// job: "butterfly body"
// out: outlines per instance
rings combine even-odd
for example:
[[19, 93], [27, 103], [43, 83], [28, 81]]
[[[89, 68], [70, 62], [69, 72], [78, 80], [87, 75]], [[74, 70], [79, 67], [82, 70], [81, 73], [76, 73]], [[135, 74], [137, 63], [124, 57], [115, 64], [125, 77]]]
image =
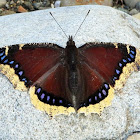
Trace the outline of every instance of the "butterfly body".
[[65, 52], [66, 62], [66, 77], [67, 83], [66, 81], [68, 88], [68, 92], [70, 92], [71, 98], [72, 103], [75, 109], [79, 109], [78, 108], [80, 104], [80, 96], [81, 98], [84, 91], [83, 90], [83, 86], [84, 88], [82, 77], [80, 73], [80, 64], [78, 48], [75, 46], [75, 42], [73, 41], [72, 37], [69, 37], [65, 51], [66, 53]]
[[7, 76], [16, 89], [23, 90], [29, 90], [32, 104], [39, 109], [45, 111], [52, 116], [59, 114], [69, 114], [76, 111], [87, 114], [90, 113], [99, 113], [106, 107], [110, 105], [112, 100], [114, 96], [114, 89], [123, 87], [126, 80], [131, 73], [131, 72], [135, 70], [140, 63], [140, 54], [138, 50], [134, 47], [129, 45], [113, 43], [87, 43], [83, 45], [79, 48], [77, 48], [74, 41], [70, 35], [65, 49], [55, 44], [40, 44], [38, 43], [34, 44], [14, 45], [0, 49], [0, 71]]

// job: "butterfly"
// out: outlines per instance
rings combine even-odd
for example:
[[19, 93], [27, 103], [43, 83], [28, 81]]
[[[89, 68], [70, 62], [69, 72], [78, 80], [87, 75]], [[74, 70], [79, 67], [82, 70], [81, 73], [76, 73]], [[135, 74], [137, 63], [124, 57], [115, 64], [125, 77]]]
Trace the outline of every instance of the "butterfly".
[[56, 44], [46, 43], [22, 44], [14, 45], [0, 48], [0, 72], [8, 77], [15, 89], [25, 91], [29, 90], [30, 95], [32, 104], [38, 109], [44, 111], [50, 115], [50, 116], [54, 116], [60, 114], [66, 114], [68, 115], [75, 112], [88, 114], [89, 113], [99, 113], [106, 107], [110, 105], [112, 100], [114, 96], [114, 91], [116, 88], [121, 89], [129, 76], [133, 71], [138, 71], [138, 67], [140, 64], [140, 51], [133, 46], [119, 43], [98, 43], [90, 42], [85, 44], [78, 48], [76, 46], [72, 36], [69, 36], [65, 49]]

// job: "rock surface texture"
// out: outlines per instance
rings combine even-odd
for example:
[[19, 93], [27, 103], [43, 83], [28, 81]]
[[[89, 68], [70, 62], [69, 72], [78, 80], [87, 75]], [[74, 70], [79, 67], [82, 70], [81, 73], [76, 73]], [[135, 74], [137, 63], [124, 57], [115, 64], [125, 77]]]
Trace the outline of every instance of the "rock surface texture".
[[[105, 108], [101, 115], [93, 114], [86, 116], [83, 114], [71, 114], [70, 116], [60, 115], [50, 119], [47, 114], [36, 109], [31, 103], [29, 95], [27, 92], [20, 92], [14, 89], [12, 85], [4, 75], [0, 74], [0, 139], [12, 140], [27, 139], [50, 139], [59, 140], [63, 139], [67, 140], [69, 139], [73, 140], [98, 139], [125, 139], [134, 132], [140, 131], [140, 72], [132, 74], [129, 78], [123, 89], [121, 91], [117, 91], [110, 107]], [[88, 42], [113, 42], [131, 44], [140, 50], [140, 21], [124, 13], [109, 7], [103, 6], [79, 6], [74, 7], [66, 7], [19, 14], [0, 17], [0, 41], [1, 39], [0, 47], [16, 44], [39, 42], [52, 42], [65, 47], [67, 39], [56, 23], [50, 15], [49, 12], [53, 12], [52, 13], [67, 35], [74, 35], [80, 24], [89, 10], [91, 10], [88, 16], [74, 40], [77, 46], [78, 47]]]
[[140, 0], [124, 0], [125, 4], [131, 8], [134, 8], [136, 6], [137, 2], [140, 2]]
[[89, 5], [96, 4], [101, 5], [112, 6], [113, 4], [113, 0], [66, 0], [68, 1], [64, 0], [61, 0], [62, 3], [60, 4], [63, 6], [68, 6], [81, 5]]

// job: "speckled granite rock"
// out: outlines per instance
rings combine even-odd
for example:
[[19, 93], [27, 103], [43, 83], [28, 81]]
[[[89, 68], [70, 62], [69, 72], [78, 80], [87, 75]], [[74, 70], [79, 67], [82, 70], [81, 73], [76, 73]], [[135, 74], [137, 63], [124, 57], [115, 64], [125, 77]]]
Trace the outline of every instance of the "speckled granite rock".
[[[0, 139], [12, 140], [29, 139], [37, 140], [38, 139], [47, 139], [62, 140], [60, 139], [70, 140], [101, 139], [121, 139], [125, 138], [133, 132], [140, 130], [140, 71], [131, 75], [121, 92], [116, 91], [116, 95], [112, 102], [111, 106], [104, 109], [100, 116], [96, 114], [92, 114], [88, 116], [73, 114], [69, 116], [59, 115], [52, 119], [49, 118], [47, 114], [38, 110], [31, 105], [29, 94], [26, 92], [21, 92], [13, 89], [13, 87], [6, 77], [1, 74], [0, 75]], [[51, 11], [67, 35], [74, 35], [86, 13], [90, 9], [91, 11], [74, 40], [78, 47], [87, 42], [117, 42], [130, 44], [140, 49], [140, 21], [124, 13], [109, 7], [101, 6], [79, 6], [74, 7], [66, 7], [39, 11], [6, 16], [0, 17], [0, 47], [14, 44], [38, 42], [48, 42], [57, 43], [58, 45], [65, 46], [67, 39], [56, 23], [52, 18], [49, 13]]]
[[136, 6], [136, 8], [140, 13], [140, 1], [138, 3], [137, 1], [135, 8]]
[[132, 16], [140, 20], [140, 13], [136, 14]]
[[139, 11], [135, 9], [132, 9], [129, 13], [130, 15], [134, 15], [139, 13]]
[[129, 139], [126, 140], [140, 140], [140, 133], [136, 134], [136, 133], [131, 136], [127, 138]]
[[112, 6], [113, 4], [113, 0], [74, 0], [76, 1], [72, 0], [61, 0], [61, 6], [68, 6], [81, 5], [89, 5], [96, 4], [101, 5]]
[[131, 8], [133, 8], [137, 5], [135, 4], [140, 1], [140, 0], [124, 0], [125, 4]]
[[0, 0], [0, 8], [4, 6], [6, 4], [6, 0]]

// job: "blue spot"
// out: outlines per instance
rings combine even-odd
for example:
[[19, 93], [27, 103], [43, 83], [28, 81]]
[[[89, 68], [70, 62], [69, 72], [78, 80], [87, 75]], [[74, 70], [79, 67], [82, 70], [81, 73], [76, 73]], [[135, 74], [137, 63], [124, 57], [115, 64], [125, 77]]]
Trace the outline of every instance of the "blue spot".
[[2, 63], [7, 63], [8, 61], [8, 59], [7, 59]]
[[109, 89], [109, 88], [108, 84], [104, 84], [105, 88], [108, 89]]
[[44, 92], [43, 94], [42, 92], [41, 99], [42, 100], [43, 100], [45, 96]]
[[37, 94], [39, 94], [41, 90], [41, 88], [38, 88], [36, 91]]
[[106, 92], [103, 88], [102, 92], [106, 97], [107, 93]]
[[114, 83], [116, 79], [117, 81], [117, 77], [114, 77], [113, 79]]
[[69, 107], [73, 105], [69, 104], [67, 106]]
[[62, 104], [64, 102], [61, 100], [59, 100], [59, 103]]
[[100, 92], [99, 93], [98, 95], [101, 100], [102, 96]]
[[53, 105], [55, 103], [55, 99], [53, 99]]
[[120, 74], [120, 72], [117, 68], [116, 70], [116, 73], [119, 74]]
[[15, 66], [16, 70], [19, 66], [17, 63]]
[[126, 63], [127, 63], [127, 60], [123, 59], [123, 62]]
[[130, 63], [132, 61], [129, 57], [128, 60]]
[[95, 101], [97, 101], [97, 96], [95, 96]]
[[1, 61], [5, 59], [6, 57], [6, 55], [5, 55], [1, 57]]
[[86, 106], [86, 103], [83, 103], [83, 106]]
[[129, 55], [133, 60], [134, 57], [135, 56], [130, 53]]
[[51, 100], [50, 99], [50, 96], [47, 96], [47, 101]]
[[93, 102], [92, 101], [91, 97], [90, 99], [89, 97], [89, 103]]
[[123, 66], [122, 63], [119, 63], [119, 66], [122, 67]]
[[1, 56], [5, 53], [3, 51], [1, 54], [0, 52], [0, 56]]
[[20, 75], [18, 76], [22, 76], [23, 72], [24, 71], [20, 71], [18, 74]]
[[27, 83], [27, 79], [25, 78], [23, 78], [22, 81], [25, 81], [23, 82]]
[[9, 64], [12, 64], [10, 65], [14, 64], [14, 61], [10, 61]]
[[135, 52], [131, 50], [130, 52], [133, 54], [135, 54]]

